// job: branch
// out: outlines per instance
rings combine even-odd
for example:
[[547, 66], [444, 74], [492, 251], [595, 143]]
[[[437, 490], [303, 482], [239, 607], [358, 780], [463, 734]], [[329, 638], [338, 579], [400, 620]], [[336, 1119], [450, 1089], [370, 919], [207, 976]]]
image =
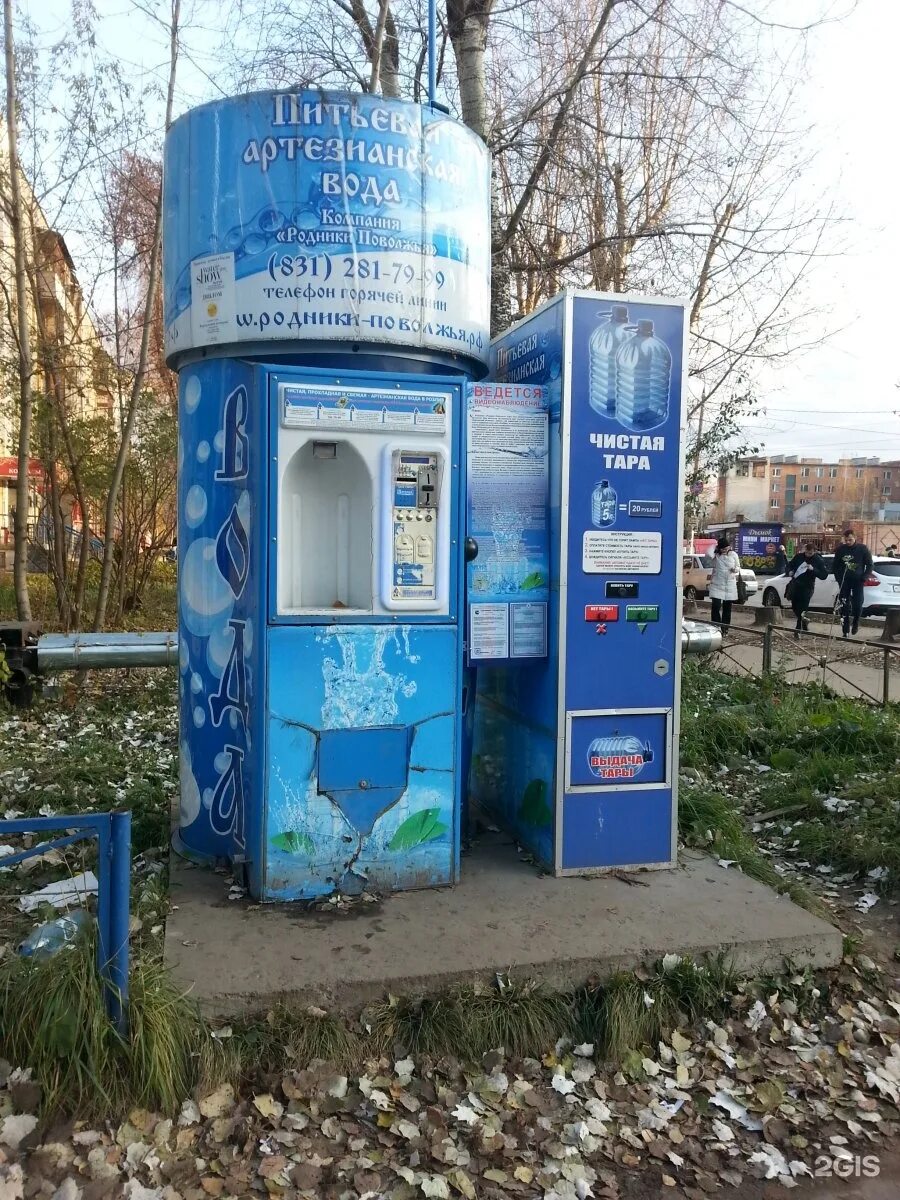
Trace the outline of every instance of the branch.
[[495, 254], [503, 251], [515, 233], [530, 202], [534, 187], [549, 162], [565, 124], [568, 113], [580, 84], [586, 73], [591, 60], [607, 25], [613, 10], [622, 0], [606, 0], [594, 32], [573, 75], [553, 122], [547, 140], [534, 165], [518, 202], [497, 245], [493, 248]]

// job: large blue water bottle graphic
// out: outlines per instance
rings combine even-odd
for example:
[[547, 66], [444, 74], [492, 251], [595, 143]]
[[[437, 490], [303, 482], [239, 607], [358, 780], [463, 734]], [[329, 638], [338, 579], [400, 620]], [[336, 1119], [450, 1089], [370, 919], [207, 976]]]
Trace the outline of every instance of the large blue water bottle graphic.
[[617, 493], [610, 485], [608, 480], [603, 480], [595, 486], [592, 495], [592, 508], [591, 517], [593, 525], [598, 528], [606, 528], [615, 524], [617, 503]]
[[636, 332], [620, 345], [616, 360], [616, 420], [625, 427], [638, 431], [652, 428], [664, 422], [667, 416], [672, 360], [671, 353], [663, 341], [654, 335], [654, 326], [651, 320], [639, 320]]
[[614, 418], [616, 413], [616, 356], [623, 343], [628, 340], [633, 330], [628, 329], [628, 311], [625, 305], [613, 305], [607, 320], [600, 323], [591, 336], [589, 344], [589, 401], [592, 408], [603, 416]]
[[638, 776], [646, 764], [653, 761], [653, 752], [648, 741], [642, 743], [635, 735], [615, 736], [595, 738], [588, 747], [587, 758], [589, 769], [594, 776], [601, 779], [632, 779]]

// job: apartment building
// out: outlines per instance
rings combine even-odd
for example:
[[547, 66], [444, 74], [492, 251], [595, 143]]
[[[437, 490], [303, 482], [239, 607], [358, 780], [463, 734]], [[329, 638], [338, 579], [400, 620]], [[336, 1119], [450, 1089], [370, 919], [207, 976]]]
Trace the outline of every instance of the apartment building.
[[[47, 508], [48, 472], [55, 456], [63, 517], [70, 528], [81, 529], [83, 517], [67, 488], [68, 473], [60, 453], [54, 456], [53, 449], [60, 441], [58, 428], [52, 440], [47, 432], [52, 412], [62, 405], [72, 426], [84, 430], [86, 421], [111, 421], [113, 413], [113, 364], [89, 310], [65, 239], [50, 227], [26, 179], [21, 180], [26, 215], [26, 268], [29, 278], [29, 322], [35, 374], [32, 382], [36, 408], [29, 468], [29, 528], [33, 537]], [[0, 203], [0, 548], [11, 543], [18, 474], [17, 447], [18, 415], [18, 359], [16, 329], [14, 247], [5, 203]], [[8, 192], [9, 158], [4, 149], [0, 150], [0, 199]], [[0, 118], [0, 141], [5, 148], [5, 130]]]
[[900, 460], [883, 461], [878, 458], [843, 458], [835, 462], [804, 455], [775, 455], [743, 458], [719, 476], [716, 500], [712, 509], [715, 521], [728, 521], [742, 517], [749, 521], [773, 521], [804, 528], [829, 527], [854, 522], [874, 520], [886, 505], [900, 502]]

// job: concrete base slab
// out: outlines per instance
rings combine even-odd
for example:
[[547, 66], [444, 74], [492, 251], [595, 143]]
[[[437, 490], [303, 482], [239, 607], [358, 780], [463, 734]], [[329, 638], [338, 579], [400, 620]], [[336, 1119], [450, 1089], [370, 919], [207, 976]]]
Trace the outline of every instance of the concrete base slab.
[[173, 910], [167, 923], [165, 957], [177, 978], [210, 1014], [225, 1016], [264, 1007], [279, 998], [353, 1011], [386, 994], [420, 994], [456, 982], [492, 979], [498, 969], [568, 991], [589, 977], [648, 963], [671, 951], [696, 957], [726, 949], [743, 972], [777, 969], [786, 956], [799, 965], [832, 966], [840, 960], [843, 939], [837, 930], [756, 882], [701, 855], [686, 854], [679, 869], [621, 877], [555, 879], [539, 875], [504, 837], [485, 838], [462, 860], [462, 881], [456, 888], [398, 894], [375, 904], [358, 904], [344, 912], [304, 911], [295, 906], [263, 906], [228, 900], [224, 877], [173, 857], [171, 884]]

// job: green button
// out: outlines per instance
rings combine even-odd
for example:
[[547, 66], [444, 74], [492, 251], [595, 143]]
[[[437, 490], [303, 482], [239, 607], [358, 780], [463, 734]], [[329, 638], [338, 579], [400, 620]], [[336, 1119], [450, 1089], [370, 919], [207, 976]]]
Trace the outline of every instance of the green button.
[[638, 623], [655, 622], [659, 621], [659, 605], [626, 605], [626, 621]]

